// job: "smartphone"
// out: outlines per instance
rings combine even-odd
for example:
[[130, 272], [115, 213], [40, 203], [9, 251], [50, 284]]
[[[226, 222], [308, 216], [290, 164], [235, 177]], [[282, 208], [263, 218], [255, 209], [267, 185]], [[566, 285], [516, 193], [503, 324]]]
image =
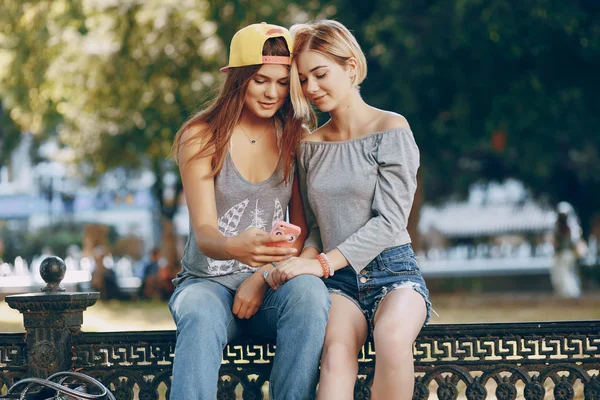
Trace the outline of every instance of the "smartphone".
[[282, 247], [287, 248], [291, 247], [301, 232], [301, 228], [297, 226], [287, 222], [279, 220], [274, 224], [270, 234], [273, 235], [287, 235], [291, 236], [289, 240], [268, 243], [267, 246], [272, 247]]

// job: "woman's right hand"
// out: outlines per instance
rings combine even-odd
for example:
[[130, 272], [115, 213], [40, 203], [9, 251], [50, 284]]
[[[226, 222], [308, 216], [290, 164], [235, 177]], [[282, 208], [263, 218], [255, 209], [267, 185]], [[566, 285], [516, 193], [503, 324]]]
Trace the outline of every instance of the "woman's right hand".
[[288, 235], [271, 235], [264, 231], [256, 227], [252, 227], [237, 235], [226, 239], [226, 250], [231, 254], [233, 258], [243, 263], [252, 267], [258, 267], [271, 262], [279, 262], [287, 259], [296, 253], [297, 249], [291, 248], [270, 247], [266, 244], [273, 242], [289, 240]]

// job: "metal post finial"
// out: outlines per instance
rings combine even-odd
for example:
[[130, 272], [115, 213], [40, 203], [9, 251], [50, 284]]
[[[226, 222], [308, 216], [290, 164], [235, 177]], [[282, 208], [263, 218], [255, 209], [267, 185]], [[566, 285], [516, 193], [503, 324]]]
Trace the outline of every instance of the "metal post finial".
[[43, 280], [48, 284], [40, 290], [43, 292], [62, 292], [66, 290], [60, 285], [66, 273], [66, 266], [63, 260], [56, 256], [49, 256], [44, 259], [40, 265], [40, 274]]

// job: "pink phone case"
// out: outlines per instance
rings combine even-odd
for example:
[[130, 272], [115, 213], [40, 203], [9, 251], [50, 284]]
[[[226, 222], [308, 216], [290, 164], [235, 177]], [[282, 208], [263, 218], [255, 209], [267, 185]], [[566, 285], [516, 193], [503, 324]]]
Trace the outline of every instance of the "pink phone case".
[[272, 242], [267, 244], [267, 246], [272, 247], [291, 247], [301, 232], [301, 228], [295, 225], [279, 220], [274, 225], [270, 233], [272, 235], [292, 235], [292, 239], [287, 241]]

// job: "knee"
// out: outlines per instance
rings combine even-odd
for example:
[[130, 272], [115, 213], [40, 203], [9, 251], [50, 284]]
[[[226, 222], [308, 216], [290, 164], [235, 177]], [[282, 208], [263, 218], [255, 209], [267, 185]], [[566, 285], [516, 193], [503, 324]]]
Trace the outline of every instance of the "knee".
[[355, 347], [348, 343], [336, 340], [326, 340], [323, 349], [321, 361], [321, 369], [325, 372], [340, 375], [347, 371], [351, 371], [353, 374], [358, 368], [358, 352]]
[[214, 311], [202, 306], [198, 306], [194, 307], [188, 307], [179, 310], [179, 314], [177, 320], [177, 327], [188, 326], [193, 326], [199, 328], [203, 328], [213, 326], [215, 326], [219, 318], [217, 316]]
[[412, 357], [413, 345], [415, 338], [410, 329], [406, 329], [402, 320], [382, 320], [377, 322], [373, 335], [378, 358], [382, 358], [389, 361], [394, 362], [408, 356]]
[[187, 331], [195, 335], [200, 335], [213, 332], [226, 331], [226, 326], [228, 322], [228, 313], [223, 304], [219, 302], [199, 302], [195, 295], [188, 298], [185, 296], [180, 296], [172, 307], [172, 311], [177, 328], [178, 334]]

